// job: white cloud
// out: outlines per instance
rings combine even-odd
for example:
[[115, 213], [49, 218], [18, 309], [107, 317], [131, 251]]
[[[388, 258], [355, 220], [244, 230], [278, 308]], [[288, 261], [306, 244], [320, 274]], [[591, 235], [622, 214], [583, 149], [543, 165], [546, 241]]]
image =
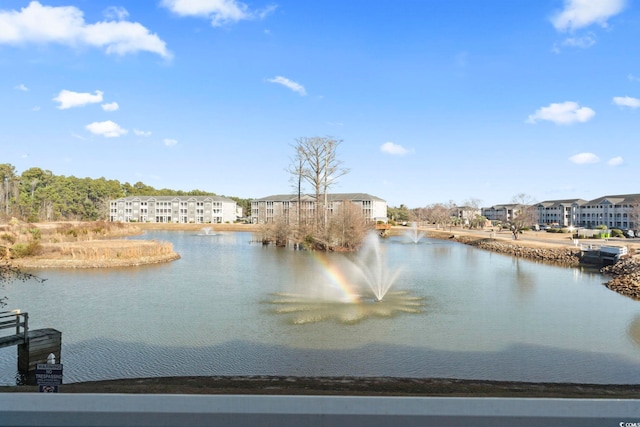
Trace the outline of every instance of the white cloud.
[[263, 19], [275, 10], [277, 6], [269, 6], [261, 10], [252, 11], [246, 4], [236, 0], [162, 0], [161, 4], [172, 12], [180, 16], [189, 16], [202, 17], [211, 20], [211, 25], [215, 27], [244, 20], [257, 19]]
[[539, 108], [534, 114], [528, 116], [527, 123], [535, 124], [539, 120], [544, 120], [553, 122], [557, 124], [571, 124], [577, 122], [587, 122], [595, 116], [595, 111], [587, 107], [580, 107], [578, 103], [570, 101], [568, 101], [561, 103], [553, 103], [546, 107]]
[[552, 17], [551, 21], [556, 30], [560, 31], [575, 30], [580, 28], [587, 27], [593, 24], [598, 24], [603, 27], [607, 27], [607, 20], [611, 17], [618, 14], [624, 9], [626, 0], [564, 0], [564, 9]]
[[128, 11], [124, 7], [110, 6], [104, 10], [103, 15], [107, 18], [111, 20], [118, 20], [118, 21], [126, 19], [129, 15]]
[[606, 163], [610, 166], [618, 166], [623, 164], [624, 162], [623, 158], [621, 156], [617, 156], [617, 157], [612, 158]]
[[630, 74], [628, 74], [627, 79], [633, 82], [640, 82], [640, 77]]
[[69, 108], [82, 106], [93, 103], [99, 103], [103, 101], [103, 92], [98, 90], [95, 91], [94, 94], [88, 93], [80, 93], [67, 90], [63, 90], [52, 100], [61, 104], [56, 108], [61, 109], [69, 109]]
[[279, 84], [285, 86], [293, 91], [298, 93], [302, 96], [306, 96], [306, 91], [304, 87], [300, 84], [296, 82], [292, 81], [287, 78], [281, 76], [277, 76], [271, 79], [267, 79], [268, 82]]
[[40, 109], [40, 106], [35, 106], [32, 108], [32, 112], [33, 111], [35, 112], [40, 111], [41, 107]]
[[16, 86], [15, 85], [14, 89], [26, 92], [30, 90], [23, 84], [20, 84]]
[[119, 106], [117, 102], [114, 102], [110, 103], [102, 104], [102, 109], [109, 112], [116, 111], [119, 109]]
[[386, 142], [380, 146], [380, 151], [388, 154], [395, 155], [404, 155], [410, 152], [406, 149], [403, 146], [396, 144], [392, 142]]
[[136, 136], [147, 137], [151, 136], [151, 131], [144, 131], [136, 129], [134, 129], [133, 132]]
[[[104, 48], [106, 53], [121, 55], [142, 51], [146, 51], [158, 54], [165, 58], [170, 58], [171, 54], [166, 48], [166, 43], [155, 34], [151, 34], [148, 29], [136, 22], [110, 20], [88, 25], [84, 20], [83, 11], [73, 6], [66, 6], [58, 7], [44, 6], [37, 1], [33, 1], [20, 10], [0, 11], [0, 44], [19, 45], [30, 43], [41, 44], [56, 43], [72, 47], [86, 46]], [[113, 9], [118, 11], [120, 17], [126, 17], [124, 9]]]
[[92, 133], [97, 135], [101, 135], [107, 138], [119, 137], [128, 133], [126, 129], [121, 128], [118, 124], [112, 121], [108, 120], [108, 121], [99, 122], [95, 122], [90, 124], [85, 127]]
[[591, 35], [588, 35], [580, 37], [570, 37], [565, 39], [561, 44], [562, 46], [569, 47], [581, 48], [585, 49], [591, 47], [596, 43], [595, 36]]
[[178, 141], [174, 139], [164, 138], [163, 141], [164, 145], [169, 147], [172, 146], [176, 145], [178, 142]]
[[598, 163], [600, 160], [598, 156], [592, 153], [588, 152], [583, 152], [585, 153], [580, 153], [570, 157], [569, 159], [572, 163], [579, 164], [589, 164]]
[[635, 98], [627, 96], [623, 97], [614, 97], [613, 99], [613, 103], [619, 106], [632, 108], [636, 108], [640, 107], [640, 99]]

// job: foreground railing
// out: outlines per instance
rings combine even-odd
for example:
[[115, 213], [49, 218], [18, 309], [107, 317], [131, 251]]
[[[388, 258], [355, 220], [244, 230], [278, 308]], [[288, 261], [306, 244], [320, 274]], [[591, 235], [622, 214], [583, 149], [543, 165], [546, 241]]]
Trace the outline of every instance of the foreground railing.
[[456, 426], [528, 427], [567, 426], [583, 427], [620, 426], [627, 427], [640, 425], [640, 400], [592, 399], [459, 398], [401, 397], [221, 395], [147, 395], [7, 393], [0, 395], [0, 424], [15, 426], [165, 426], [303, 426], [307, 427], [324, 426], [340, 427], [401, 426], [405, 427]]

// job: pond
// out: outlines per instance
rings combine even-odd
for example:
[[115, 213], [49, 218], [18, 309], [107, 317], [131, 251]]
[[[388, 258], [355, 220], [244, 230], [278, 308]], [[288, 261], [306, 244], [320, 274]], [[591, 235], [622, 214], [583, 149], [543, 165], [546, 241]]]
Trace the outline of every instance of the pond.
[[[118, 269], [33, 271], [47, 280], [43, 284], [15, 282], [5, 286], [9, 309], [18, 308], [29, 313], [31, 329], [54, 328], [62, 332], [65, 383], [134, 377], [201, 375], [376, 376], [460, 378], [521, 381], [640, 384], [640, 304], [607, 289], [599, 272], [551, 266], [491, 253], [453, 242], [421, 238], [416, 242], [402, 235], [376, 242], [375, 262], [343, 254], [321, 254], [254, 244], [250, 233], [199, 233], [155, 230], [137, 238], [171, 241], [182, 258], [171, 263]], [[347, 289], [349, 283], [365, 280], [363, 274], [353, 274], [354, 265], [381, 264], [377, 271], [394, 283], [381, 302], [361, 290]], [[15, 384], [17, 349], [0, 349], [0, 384]]]

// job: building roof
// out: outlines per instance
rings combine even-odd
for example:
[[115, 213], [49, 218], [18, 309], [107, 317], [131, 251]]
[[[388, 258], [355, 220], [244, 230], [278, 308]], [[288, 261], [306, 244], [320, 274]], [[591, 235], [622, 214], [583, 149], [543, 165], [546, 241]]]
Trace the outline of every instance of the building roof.
[[560, 200], [550, 200], [539, 202], [534, 206], [553, 207], [563, 206], [575, 204], [582, 205], [587, 203], [587, 201], [583, 199], [564, 199]]
[[[330, 193], [327, 194], [329, 201], [351, 200], [352, 201], [369, 200], [373, 200], [385, 202], [385, 200], [375, 196], [370, 195], [366, 193]], [[252, 202], [265, 201], [285, 201], [296, 202], [299, 197], [295, 194], [281, 194], [279, 195], [274, 195], [252, 200]], [[304, 200], [315, 200], [315, 195], [307, 194], [302, 194], [301, 197]]]
[[172, 201], [191, 201], [198, 202], [211, 201], [222, 202], [237, 203], [231, 199], [225, 197], [219, 196], [129, 196], [122, 198], [114, 200], [116, 201], [123, 200], [128, 202], [129, 201]]
[[607, 201], [612, 204], [631, 203], [636, 203], [640, 202], [640, 194], [628, 194], [624, 195], [611, 195], [605, 196], [585, 202], [588, 204], [601, 204]]

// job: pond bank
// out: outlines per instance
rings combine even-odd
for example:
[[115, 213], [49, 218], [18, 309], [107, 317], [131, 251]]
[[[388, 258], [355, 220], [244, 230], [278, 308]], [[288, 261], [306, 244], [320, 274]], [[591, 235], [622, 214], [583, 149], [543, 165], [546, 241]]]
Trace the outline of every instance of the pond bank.
[[[541, 239], [533, 241], [519, 240], [508, 243], [505, 239], [499, 240], [474, 233], [455, 233], [440, 231], [429, 231], [427, 236], [431, 238], [452, 240], [482, 249], [535, 261], [554, 264], [569, 267], [577, 267], [581, 265], [581, 250], [559, 240], [554, 241], [550, 239], [546, 242]], [[612, 265], [604, 267], [600, 270], [603, 274], [611, 276], [610, 280], [603, 284], [609, 289], [635, 300], [640, 300], [640, 258], [634, 254], [637, 245], [634, 241], [630, 248], [630, 255]]]
[[[469, 397], [515, 397], [538, 398], [579, 398], [636, 399], [640, 398], [640, 389], [635, 385], [623, 385], [521, 382], [432, 378], [358, 377], [226, 376], [191, 376], [184, 377], [137, 378], [65, 384], [60, 387], [60, 393], [192, 394], [278, 395], [323, 395], [346, 396], [414, 396]], [[37, 392], [37, 386], [0, 386], [0, 392]]]
[[602, 268], [601, 272], [612, 277], [606, 284], [608, 288], [633, 299], [640, 300], [640, 259], [637, 257], [627, 257], [629, 258], [624, 258], [615, 264]]

